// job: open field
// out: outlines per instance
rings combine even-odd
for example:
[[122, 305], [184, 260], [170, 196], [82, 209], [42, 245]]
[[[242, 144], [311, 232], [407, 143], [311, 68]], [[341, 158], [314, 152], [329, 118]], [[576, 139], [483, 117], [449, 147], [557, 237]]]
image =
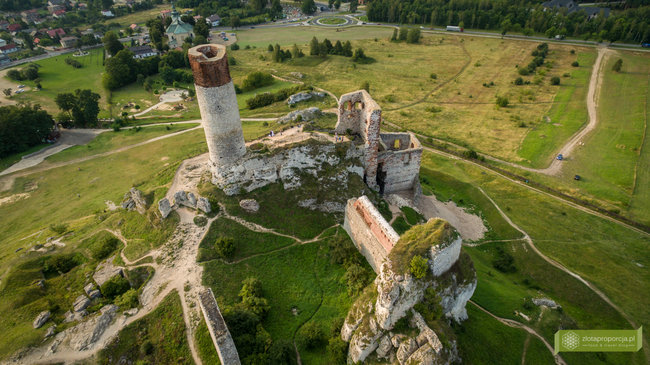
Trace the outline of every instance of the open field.
[[650, 312], [643, 303], [648, 303], [648, 284], [650, 278], [644, 267], [650, 266], [650, 257], [645, 249], [650, 241], [647, 235], [635, 232], [616, 224], [579, 211], [550, 198], [528, 190], [521, 186], [509, 182], [490, 173], [483, 173], [475, 166], [427, 153], [422, 165], [433, 170], [441, 171], [461, 181], [480, 186], [493, 198], [513, 221], [529, 234], [540, 251], [591, 282], [608, 296], [612, 301], [618, 305], [639, 325], [650, 323]]
[[[577, 184], [572, 184], [577, 190], [615, 204], [623, 211], [628, 211], [631, 218], [650, 223], [650, 175], [650, 149], [642, 147], [647, 140], [648, 104], [650, 100], [650, 58], [647, 54], [624, 52], [618, 52], [611, 55], [604, 67], [604, 77], [598, 112], [599, 126], [593, 133], [584, 140], [585, 145], [579, 148], [566, 162], [561, 180], [569, 185], [574, 175], [579, 174], [583, 179]], [[611, 70], [613, 64], [620, 57], [623, 61], [623, 68], [621, 74]]]
[[[281, 76], [287, 76], [294, 71], [306, 75], [301, 81], [330, 91], [339, 95], [358, 89], [364, 81], [370, 82], [370, 93], [383, 109], [385, 119], [402, 127], [462, 144], [476, 150], [513, 161], [528, 159], [547, 161], [554, 145], [559, 146], [587, 120], [574, 119], [572, 114], [565, 115], [568, 109], [578, 113], [585, 107], [584, 95], [588, 78], [595, 55], [594, 49], [565, 45], [551, 44], [545, 65], [537, 68], [536, 74], [522, 77], [529, 85], [516, 86], [512, 83], [519, 75], [516, 67], [525, 67], [533, 58], [531, 53], [539, 43], [535, 42], [446, 35], [425, 35], [419, 45], [389, 42], [388, 35], [363, 41], [353, 40], [353, 48], [362, 47], [366, 54], [377, 61], [370, 64], [355, 64], [348, 58], [329, 55], [326, 59], [310, 56], [274, 64], [264, 46], [275, 43], [290, 46], [289, 39], [283, 39], [284, 30], [277, 29], [272, 31], [264, 30], [240, 31], [238, 35], [241, 45], [252, 44], [258, 48], [231, 52], [239, 62], [233, 69], [249, 71], [265, 68]], [[346, 28], [339, 31], [315, 29], [311, 31], [297, 26], [297, 43], [306, 42], [314, 35], [320, 40], [327, 38], [331, 41], [350, 39], [347, 33], [352, 32], [360, 36], [365, 28]], [[549, 128], [544, 117], [548, 114], [559, 120], [552, 122], [543, 144], [549, 150], [543, 150], [538, 138], [527, 137], [530, 131], [545, 131]], [[495, 104], [496, 96], [507, 96], [511, 104], [506, 108], [497, 108]], [[549, 85], [552, 76], [560, 76], [561, 86]], [[578, 60], [580, 67], [572, 67], [571, 62]], [[529, 151], [520, 156], [520, 148]], [[308, 47], [302, 46], [304, 52], [308, 53]], [[278, 40], [265, 37], [275, 35]]]
[[[650, 224], [650, 214], [647, 207], [650, 203], [649, 190], [648, 160], [650, 155], [647, 148], [646, 127], [648, 115], [647, 105], [650, 98], [649, 80], [650, 76], [649, 55], [639, 52], [625, 52], [620, 51], [611, 53], [603, 68], [603, 78], [598, 108], [598, 124], [595, 130], [585, 137], [570, 156], [566, 156], [561, 172], [558, 176], [549, 176], [528, 171], [522, 171], [500, 163], [499, 166], [568, 194], [593, 203], [645, 224]], [[611, 66], [618, 58], [622, 59], [625, 66], [620, 74], [611, 70]], [[574, 181], [574, 175], [580, 175], [581, 181]]]
[[390, 38], [393, 29], [385, 27], [347, 27], [343, 29], [329, 28], [318, 27], [319, 28], [299, 26], [280, 28], [265, 28], [263, 27], [251, 30], [235, 30], [241, 47], [248, 45], [263, 49], [265, 50], [268, 44], [274, 44], [278, 43], [282, 46], [287, 46], [295, 43], [299, 44], [308, 44], [314, 35], [320, 38], [326, 38], [343, 41], [348, 40], [355, 40], [379, 38]]
[[[39, 77], [41, 80], [42, 90], [38, 91], [34, 88], [34, 82], [26, 80], [21, 82], [32, 88], [32, 90], [12, 97], [12, 99], [18, 102], [30, 102], [39, 104], [51, 113], [55, 114], [59, 111], [54, 100], [57, 94], [65, 92], [73, 92], [77, 89], [90, 89], [94, 92], [100, 94], [101, 98], [99, 102], [101, 109], [105, 109], [107, 105], [107, 94], [101, 83], [101, 75], [104, 70], [102, 63], [102, 58], [103, 48], [89, 50], [89, 56], [74, 57], [70, 54], [63, 55], [49, 58], [35, 62], [42, 67], [39, 68]], [[83, 64], [82, 68], [76, 69], [69, 65], [65, 64], [65, 59], [69, 57], [73, 58]], [[19, 69], [25, 66], [18, 66]]]

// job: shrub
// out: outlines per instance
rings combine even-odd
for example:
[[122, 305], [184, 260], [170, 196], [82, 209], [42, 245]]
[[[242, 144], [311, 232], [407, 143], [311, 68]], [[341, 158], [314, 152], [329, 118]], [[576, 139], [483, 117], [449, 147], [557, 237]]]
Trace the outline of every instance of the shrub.
[[348, 265], [346, 272], [340, 280], [347, 285], [348, 294], [352, 296], [357, 294], [364, 288], [365, 288], [369, 281], [369, 276], [367, 271], [361, 266], [355, 263]]
[[410, 266], [410, 271], [416, 278], [420, 279], [426, 276], [428, 268], [428, 260], [421, 256], [416, 255], [411, 259]]
[[296, 363], [295, 358], [295, 350], [291, 342], [287, 340], [280, 339], [280, 340], [273, 341], [273, 343], [269, 349], [269, 358], [272, 364], [292, 364]]
[[506, 107], [509, 105], [509, 101], [507, 97], [499, 96], [497, 96], [496, 103], [497, 106], [502, 107]]
[[120, 241], [115, 237], [107, 237], [94, 243], [90, 248], [92, 258], [96, 260], [100, 260], [104, 259], [110, 255], [117, 248]]
[[237, 65], [237, 63], [236, 59], [232, 56], [228, 56], [228, 64], [231, 66]]
[[463, 154], [466, 158], [475, 159], [479, 159], [479, 156], [477, 152], [473, 150], [467, 150], [463, 152]]
[[437, 74], [435, 73], [431, 73], [430, 76], [431, 79], [437, 79]]
[[513, 273], [518, 270], [514, 264], [514, 259], [512, 255], [505, 250], [500, 246], [496, 246], [496, 253], [495, 257], [492, 262], [492, 266], [496, 269], [502, 272], [507, 273]]
[[551, 85], [559, 85], [560, 83], [560, 78], [556, 76], [552, 77], [550, 81]]
[[240, 48], [238, 44], [236, 43], [235, 43], [231, 45], [231, 50], [239, 50]]
[[338, 335], [330, 339], [327, 347], [327, 352], [329, 359], [329, 363], [336, 365], [344, 365], [347, 363], [348, 343], [344, 342]]
[[242, 91], [250, 91], [260, 87], [267, 86], [273, 84], [274, 80], [271, 74], [257, 71], [251, 73], [243, 80], [242, 85]]
[[116, 275], [103, 284], [100, 289], [102, 294], [107, 298], [111, 300], [125, 293], [130, 289], [130, 285], [127, 279], [126, 279], [120, 275]]
[[205, 216], [199, 215], [200, 216], [195, 216], [193, 220], [196, 226], [202, 227], [206, 225], [208, 220], [207, 219]]
[[66, 232], [68, 228], [68, 225], [66, 224], [60, 223], [62, 224], [52, 224], [49, 226], [50, 230], [58, 234], [62, 234]]
[[124, 293], [116, 298], [114, 302], [117, 306], [124, 310], [136, 307], [139, 305], [138, 294], [135, 289], [129, 289]]
[[425, 290], [423, 299], [418, 303], [414, 307], [424, 318], [427, 322], [432, 322], [437, 320], [441, 318], [443, 314], [442, 305], [441, 307], [440, 298], [433, 287], [430, 287]]
[[522, 67], [520, 69], [519, 67], [518, 73], [523, 76], [526, 76], [530, 74], [530, 72], [528, 68]]
[[215, 243], [215, 249], [218, 255], [224, 258], [231, 258], [234, 253], [235, 249], [235, 244], [233, 239], [229, 237], [218, 237]]
[[518, 76], [516, 80], [515, 78], [514, 84], [517, 85], [523, 85], [524, 83], [524, 82], [523, 78], [519, 77]]
[[318, 347], [322, 343], [323, 339], [323, 332], [320, 326], [315, 322], [311, 321], [303, 326], [302, 330], [303, 336], [303, 340], [304, 344], [308, 349], [312, 349]]
[[154, 350], [154, 346], [151, 341], [147, 340], [145, 340], [142, 344], [140, 348], [140, 350], [141, 354], [145, 356], [150, 355], [152, 354]]
[[620, 72], [622, 67], [623, 62], [622, 59], [619, 58], [615, 63], [612, 68], [612, 70], [616, 72]]
[[571, 65], [574, 67], [579, 67], [579, 62], [577, 61], [573, 61]]
[[49, 257], [44, 261], [43, 268], [43, 272], [47, 274], [67, 273], [82, 262], [81, 258], [77, 255], [72, 253], [67, 254], [60, 254]]
[[531, 297], [527, 297], [524, 299], [523, 308], [529, 311], [533, 310], [535, 308], [535, 304], [533, 302]]
[[264, 317], [270, 308], [267, 299], [262, 296], [263, 295], [261, 281], [254, 277], [249, 277], [242, 282], [242, 287], [239, 293], [243, 303], [249, 311], [261, 318]]

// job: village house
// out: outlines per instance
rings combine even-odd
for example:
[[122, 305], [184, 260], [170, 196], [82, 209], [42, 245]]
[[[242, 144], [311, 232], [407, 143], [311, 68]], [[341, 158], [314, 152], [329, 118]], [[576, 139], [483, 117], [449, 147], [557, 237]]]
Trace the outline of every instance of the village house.
[[64, 48], [71, 48], [76, 47], [78, 39], [77, 37], [71, 36], [67, 36], [69, 37], [64, 37], [60, 39], [61, 46]]
[[215, 14], [214, 14], [206, 18], [206, 23], [207, 22], [209, 26], [214, 27], [220, 26], [221, 18], [219, 15]]
[[60, 10], [58, 10], [53, 13], [53, 17], [58, 19], [64, 17], [66, 13], [66, 11], [62, 9]]
[[147, 45], [143, 45], [141, 46], [137, 46], [128, 48], [130, 49], [128, 50], [134, 53], [134, 54], [133, 58], [137, 59], [141, 59], [151, 57], [158, 55], [158, 51], [154, 49]]
[[0, 54], [2, 54], [7, 55], [18, 51], [18, 47], [13, 43], [11, 43], [4, 46], [0, 47]]

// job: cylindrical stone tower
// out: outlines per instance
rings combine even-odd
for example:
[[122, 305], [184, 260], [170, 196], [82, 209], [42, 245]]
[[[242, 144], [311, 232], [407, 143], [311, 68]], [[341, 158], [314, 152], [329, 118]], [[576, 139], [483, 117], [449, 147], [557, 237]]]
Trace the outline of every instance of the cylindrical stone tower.
[[214, 44], [204, 44], [192, 48], [187, 51], [194, 78], [197, 98], [207, 142], [211, 164], [218, 172], [220, 168], [234, 163], [244, 155], [246, 150], [234, 86], [230, 76], [225, 46]]

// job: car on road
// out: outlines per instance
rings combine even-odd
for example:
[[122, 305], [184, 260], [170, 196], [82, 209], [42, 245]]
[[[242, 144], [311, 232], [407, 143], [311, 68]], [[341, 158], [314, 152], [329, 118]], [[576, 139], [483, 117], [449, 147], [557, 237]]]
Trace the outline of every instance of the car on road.
[[25, 87], [25, 85], [18, 85], [17, 88], [21, 89]]

